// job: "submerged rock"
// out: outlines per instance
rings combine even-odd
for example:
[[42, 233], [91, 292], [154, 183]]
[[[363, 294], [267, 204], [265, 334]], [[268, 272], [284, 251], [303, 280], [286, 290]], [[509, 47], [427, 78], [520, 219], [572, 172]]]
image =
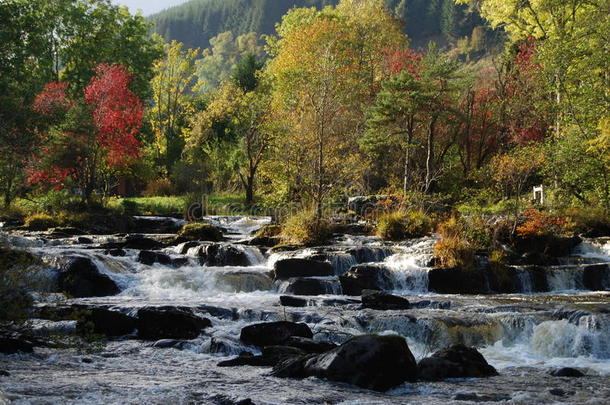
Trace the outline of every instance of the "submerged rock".
[[118, 294], [120, 290], [116, 283], [112, 279], [106, 275], [101, 273], [93, 261], [86, 257], [80, 257], [76, 256], [67, 258], [60, 266], [57, 282], [59, 290], [67, 293], [76, 298], [110, 296]]
[[296, 336], [308, 338], [312, 338], [313, 334], [310, 328], [304, 323], [299, 323], [284, 321], [260, 323], [247, 326], [241, 329], [240, 339], [243, 343], [256, 346], [266, 346], [283, 345], [291, 336]]
[[390, 271], [382, 266], [374, 265], [356, 265], [351, 267], [347, 273], [340, 277], [341, 286], [344, 294], [349, 295], [361, 295], [363, 290], [391, 290], [393, 287], [392, 277]]
[[312, 296], [331, 294], [340, 294], [340, 285], [337, 279], [312, 278], [304, 277], [298, 277], [296, 278], [291, 278], [283, 283], [288, 283], [280, 292], [297, 295]]
[[211, 326], [210, 320], [206, 318], [201, 318], [187, 311], [176, 308], [143, 308], [138, 311], [138, 316], [137, 325], [139, 338], [147, 340], [174, 339], [194, 339], [207, 327]]
[[308, 300], [303, 298], [294, 297], [292, 296], [283, 295], [281, 296], [280, 297], [280, 303], [282, 306], [295, 307], [306, 307], [308, 304]]
[[274, 265], [274, 271], [275, 279], [288, 279], [298, 277], [329, 276], [335, 275], [331, 263], [324, 261], [319, 261], [303, 258], [289, 258], [287, 259], [278, 260]]
[[421, 360], [418, 365], [420, 379], [428, 381], [436, 381], [451, 378], [465, 378], [486, 377], [498, 375], [494, 367], [488, 364], [484, 357], [475, 349], [460, 344], [449, 347], [435, 353], [430, 357]]
[[249, 365], [252, 366], [269, 367], [274, 366], [280, 362], [287, 359], [301, 356], [306, 354], [304, 351], [294, 347], [286, 346], [267, 346], [262, 349], [262, 355], [255, 355], [243, 354], [235, 358], [218, 363], [218, 367], [228, 367]]
[[585, 375], [583, 372], [577, 369], [569, 367], [563, 367], [565, 368], [555, 369], [557, 370], [552, 370], [549, 374], [556, 377], [584, 377]]
[[367, 308], [379, 310], [404, 310], [410, 308], [410, 304], [407, 299], [397, 296], [374, 290], [362, 290], [362, 304], [363, 308]]
[[415, 381], [417, 377], [417, 364], [404, 338], [397, 336], [386, 336], [366, 335], [353, 338], [340, 346], [325, 353], [289, 359], [278, 364], [274, 369], [272, 375], [283, 378], [304, 378], [312, 376], [329, 380], [343, 382], [378, 391], [385, 391], [406, 381]]

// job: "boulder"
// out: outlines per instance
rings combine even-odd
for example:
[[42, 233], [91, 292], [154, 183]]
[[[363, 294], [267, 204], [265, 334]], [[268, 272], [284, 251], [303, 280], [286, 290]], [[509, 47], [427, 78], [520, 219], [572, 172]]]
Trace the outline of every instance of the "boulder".
[[81, 236], [77, 238], [76, 242], [79, 244], [88, 245], [88, 244], [92, 244], [95, 242], [90, 238]]
[[167, 254], [156, 252], [145, 250], [139, 252], [137, 260], [141, 263], [147, 265], [152, 265], [155, 263], [159, 263], [165, 265], [172, 265], [172, 260]]
[[264, 367], [270, 367], [274, 366], [280, 362], [290, 358], [299, 357], [305, 355], [305, 352], [297, 348], [288, 346], [267, 346], [262, 349], [261, 355], [250, 355], [245, 353], [235, 358], [218, 363], [218, 367], [223, 367], [242, 366], [246, 365]]
[[610, 287], [610, 264], [597, 264], [595, 265], [588, 265], [584, 268], [583, 273], [583, 283], [585, 288], [592, 291], [603, 291]]
[[109, 337], [114, 337], [127, 335], [133, 332], [136, 328], [137, 319], [120, 312], [100, 307], [89, 307], [80, 315], [77, 325], [77, 329], [84, 331], [90, 331], [96, 334], [100, 334]]
[[24, 336], [20, 334], [16, 333], [12, 333], [4, 331], [0, 331], [0, 353], [8, 354], [12, 354], [20, 352], [25, 352], [29, 353], [33, 352], [34, 343]]
[[304, 258], [290, 258], [286, 259], [282, 259], [275, 262], [274, 269], [275, 279], [286, 279], [298, 277], [327, 276], [332, 276], [334, 273], [332, 266], [329, 262], [318, 261]]
[[362, 290], [362, 307], [379, 310], [405, 310], [410, 308], [409, 302], [407, 299], [397, 296], [374, 290]]
[[285, 293], [297, 295], [312, 296], [332, 294], [340, 294], [340, 283], [335, 279], [313, 278], [299, 277], [297, 278], [291, 278], [284, 282], [288, 284], [281, 291]]
[[131, 228], [133, 232], [136, 232], [150, 234], [174, 234], [180, 231], [185, 222], [172, 217], [157, 217], [137, 216], [133, 218]]
[[306, 353], [322, 353], [333, 349], [337, 347], [337, 345], [333, 343], [329, 342], [319, 342], [312, 339], [298, 336], [290, 336], [284, 343], [284, 345], [300, 349], [301, 350]]
[[146, 237], [137, 233], [132, 235], [128, 235], [123, 245], [123, 248], [126, 248], [140, 250], [156, 250], [164, 247], [164, 244], [154, 239]]
[[549, 374], [556, 377], [582, 377], [586, 375], [581, 371], [577, 369], [569, 367], [566, 367], [558, 369], [552, 370]]
[[247, 326], [241, 329], [240, 340], [245, 344], [264, 347], [265, 346], [272, 346], [283, 345], [291, 336], [298, 336], [308, 338], [312, 338], [313, 334], [310, 328], [304, 323], [297, 323], [285, 321], [278, 321], [276, 322], [260, 323]]
[[199, 252], [200, 264], [208, 266], [246, 266], [250, 265], [248, 257], [245, 252], [232, 245], [220, 244], [210, 244], [200, 249]]
[[340, 346], [322, 354], [289, 359], [279, 363], [274, 367], [272, 375], [284, 378], [304, 378], [312, 376], [352, 384], [364, 388], [379, 391], [385, 391], [406, 381], [415, 381], [417, 377], [417, 364], [404, 338], [397, 336], [386, 336], [366, 335], [353, 338]]
[[190, 223], [184, 225], [177, 234], [177, 241], [183, 242], [190, 241], [207, 241], [218, 242], [224, 240], [224, 238], [221, 230], [212, 224], [206, 223]]
[[436, 268], [428, 271], [428, 287], [429, 291], [444, 294], [480, 294], [488, 292], [486, 280], [486, 275], [483, 271], [477, 270], [457, 268]]
[[277, 245], [281, 242], [281, 238], [277, 237], [263, 236], [255, 236], [250, 240], [248, 241], [248, 245], [257, 246], [269, 247], [273, 247]]
[[88, 257], [68, 257], [60, 267], [57, 282], [59, 290], [67, 293], [76, 298], [110, 296], [118, 294], [120, 290], [116, 283], [112, 279], [106, 275], [101, 273], [95, 264]]
[[498, 374], [494, 367], [488, 364], [484, 357], [475, 349], [460, 344], [449, 347], [435, 353], [430, 357], [422, 359], [419, 363], [419, 378], [426, 381], [434, 381], [443, 380], [449, 378], [473, 378], [494, 376]]
[[107, 255], [109, 255], [115, 257], [122, 257], [126, 256], [126, 251], [120, 248], [115, 248], [113, 249], [109, 249], [105, 250], [104, 254]]
[[289, 296], [284, 295], [280, 296], [280, 303], [282, 306], [295, 307], [306, 307], [308, 304], [308, 300], [306, 299], [290, 296]]
[[182, 341], [184, 340], [170, 339], [162, 339], [150, 344], [150, 347], [158, 348], [163, 349], [174, 348], [178, 350], [182, 350], [188, 342]]
[[174, 339], [193, 339], [197, 337], [204, 328], [212, 326], [210, 320], [206, 318], [201, 318], [183, 309], [162, 307], [164, 308], [143, 308], [138, 311], [137, 329], [139, 338], [147, 340]]
[[361, 295], [362, 291], [366, 289], [371, 290], [391, 290], [393, 287], [393, 283], [391, 273], [389, 270], [381, 266], [375, 265], [356, 265], [351, 267], [347, 273], [340, 278], [343, 294], [350, 295]]

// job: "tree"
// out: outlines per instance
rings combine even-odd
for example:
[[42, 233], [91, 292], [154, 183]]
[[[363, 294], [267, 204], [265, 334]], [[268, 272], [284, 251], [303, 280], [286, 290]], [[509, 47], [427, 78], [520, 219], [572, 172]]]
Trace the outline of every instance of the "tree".
[[259, 82], [257, 75], [264, 65], [257, 57], [254, 53], [246, 53], [241, 59], [237, 65], [232, 75], [232, 79], [235, 85], [246, 92], [254, 91], [257, 87]]
[[84, 97], [67, 103], [66, 84], [48, 85], [42, 93], [38, 96], [33, 108], [42, 114], [58, 117], [58, 124], [51, 126], [44, 137], [44, 146], [32, 161], [33, 167], [29, 178], [30, 184], [45, 183], [58, 188], [66, 186], [69, 181], [74, 181], [84, 202], [91, 203], [94, 191], [101, 187], [103, 191], [107, 191], [109, 173], [124, 168], [139, 156], [139, 143], [136, 138], [142, 121], [143, 105], [135, 94], [129, 87], [129, 82], [132, 76], [124, 66], [101, 64], [95, 70], [96, 75], [85, 89]]
[[186, 135], [187, 117], [192, 113], [191, 94], [197, 87], [194, 62], [200, 50], [196, 49], [182, 50], [182, 44], [175, 41], [165, 45], [165, 57], [157, 61], [154, 67], [155, 75], [151, 82], [153, 97], [153, 104], [147, 113], [154, 136], [152, 146], [157, 163], [165, 168], [167, 174], [171, 173], [172, 168], [181, 155]]

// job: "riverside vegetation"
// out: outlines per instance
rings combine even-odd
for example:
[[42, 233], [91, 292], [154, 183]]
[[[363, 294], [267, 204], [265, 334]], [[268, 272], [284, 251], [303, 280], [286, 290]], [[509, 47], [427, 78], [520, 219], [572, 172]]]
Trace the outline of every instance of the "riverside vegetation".
[[[0, 29], [0, 232], [0, 346], [2, 353], [35, 352], [34, 357], [9, 356], [5, 380], [0, 369], [0, 388], [16, 399], [48, 396], [60, 404], [74, 392], [85, 402], [89, 382], [85, 377], [66, 382], [67, 392], [52, 393], [48, 376], [61, 377], [64, 368], [102, 362], [117, 373], [103, 377], [111, 390], [92, 390], [108, 403], [139, 399], [137, 386], [121, 387], [126, 375], [114, 358], [124, 357], [137, 374], [151, 363], [175, 377], [186, 375], [185, 392], [174, 398], [170, 387], [153, 376], [164, 400], [239, 404], [246, 395], [271, 404], [271, 391], [253, 383], [261, 379], [273, 387], [283, 377], [283, 402], [408, 401], [417, 395], [435, 404], [455, 400], [543, 402], [552, 373], [567, 376], [584, 372], [603, 398], [608, 392], [608, 316], [610, 209], [610, 121], [608, 99], [608, 1], [507, 0], [410, 2], [385, 0], [295, 1], [276, 9], [265, 2], [196, 0], [146, 19], [106, 0], [8, 0], [0, 3], [0, 20], [12, 22]], [[588, 395], [572, 381], [551, 395], [583, 403]], [[490, 377], [477, 383], [462, 382], [469, 392], [455, 394], [447, 378]], [[228, 382], [249, 381], [224, 394], [215, 372]], [[305, 377], [343, 382], [373, 391], [362, 392]], [[528, 374], [541, 395], [529, 393], [519, 376]], [[582, 363], [581, 370], [560, 370], [565, 358]], [[409, 388], [414, 381], [426, 381], [434, 392]], [[30, 372], [40, 378], [30, 386], [17, 378]], [[196, 356], [207, 368], [199, 377], [190, 356]], [[48, 359], [49, 375], [34, 359], [39, 354]], [[273, 367], [265, 376], [244, 366]], [[143, 399], [155, 396], [146, 386]], [[169, 350], [180, 359], [171, 364]], [[236, 10], [249, 18], [237, 21]]]

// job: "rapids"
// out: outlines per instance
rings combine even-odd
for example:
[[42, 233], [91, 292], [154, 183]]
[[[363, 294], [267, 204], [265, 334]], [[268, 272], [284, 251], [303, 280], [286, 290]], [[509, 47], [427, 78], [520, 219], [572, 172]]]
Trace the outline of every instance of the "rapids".
[[[250, 397], [255, 404], [359, 404], [504, 402], [511, 403], [608, 403], [610, 390], [610, 282], [607, 270], [601, 282], [605, 291], [586, 291], [586, 266], [610, 264], [610, 241], [606, 239], [585, 240], [563, 264], [543, 269], [549, 292], [535, 293], [531, 269], [514, 266], [520, 293], [473, 295], [439, 294], [428, 291], [434, 236], [395, 244], [384, 243], [372, 237], [338, 236], [331, 246], [268, 254], [265, 249], [244, 244], [252, 233], [271, 218], [213, 217], [209, 221], [223, 228], [229, 240], [222, 245], [233, 247], [248, 260], [241, 266], [206, 266], [199, 263], [199, 246], [178, 245], [160, 250], [171, 258], [187, 258], [185, 265], [178, 267], [160, 264], [147, 265], [137, 262], [137, 250], [126, 249], [125, 257], [109, 257], [99, 245], [117, 240], [118, 236], [88, 236], [93, 243], [81, 244], [78, 237], [53, 239], [40, 234], [9, 234], [10, 244], [26, 248], [43, 258], [50, 274], [60, 257], [74, 255], [88, 257], [122, 289], [116, 296], [67, 300], [67, 304], [106, 305], [131, 314], [144, 306], [189, 306], [212, 321], [213, 326], [195, 339], [184, 342], [180, 349], [160, 349], [129, 337], [111, 341], [102, 350], [87, 354], [74, 349], [36, 349], [34, 354], [0, 355], [0, 368], [11, 374], [0, 378], [0, 405], [5, 397], [17, 404], [226, 404]], [[346, 385], [310, 378], [303, 380], [282, 380], [269, 376], [269, 370], [255, 367], [219, 368], [215, 364], [243, 351], [258, 352], [238, 341], [240, 329], [250, 323], [283, 319], [308, 323], [318, 339], [340, 343], [354, 335], [370, 333], [403, 335], [418, 360], [450, 344], [461, 343], [477, 347], [492, 366], [497, 368], [501, 376], [484, 379], [467, 379], [430, 383], [404, 384], [388, 392], [377, 393]], [[319, 277], [327, 287], [325, 295], [303, 297], [309, 304], [303, 308], [281, 307], [278, 297], [286, 291], [287, 282], [274, 282], [270, 273], [275, 262], [284, 258], [320, 256], [331, 263], [335, 276]], [[413, 309], [397, 311], [361, 309], [358, 297], [343, 296], [338, 278], [353, 266], [362, 263], [381, 265], [392, 274], [392, 293], [409, 298]], [[33, 320], [34, 329], [43, 333], [74, 328], [72, 323]], [[575, 380], [549, 376], [550, 369], [575, 366], [588, 376]], [[57, 296], [40, 294], [39, 305]], [[147, 235], [161, 240], [172, 235]]]

